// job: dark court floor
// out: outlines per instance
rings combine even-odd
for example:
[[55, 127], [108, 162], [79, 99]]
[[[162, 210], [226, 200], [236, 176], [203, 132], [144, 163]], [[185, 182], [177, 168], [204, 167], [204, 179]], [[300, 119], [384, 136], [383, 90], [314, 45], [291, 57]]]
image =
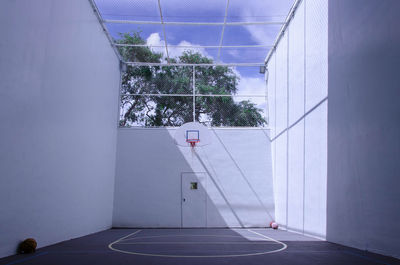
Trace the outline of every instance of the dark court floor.
[[67, 265], [95, 264], [99, 265], [112, 264], [172, 264], [210, 265], [217, 264], [244, 264], [248, 265], [257, 264], [267, 265], [277, 264], [281, 265], [288, 264], [372, 264], [400, 264], [400, 260], [354, 249], [285, 231], [268, 229], [112, 229], [38, 249], [35, 254], [17, 255], [0, 259], [0, 264], [14, 264]]

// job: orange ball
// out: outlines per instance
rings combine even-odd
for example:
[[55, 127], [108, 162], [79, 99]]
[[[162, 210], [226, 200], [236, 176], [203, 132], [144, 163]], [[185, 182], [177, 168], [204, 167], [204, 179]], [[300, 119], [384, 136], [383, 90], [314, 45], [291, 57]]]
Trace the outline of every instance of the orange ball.
[[37, 245], [37, 244], [36, 240], [32, 238], [27, 238], [29, 239], [26, 239], [19, 244], [18, 251], [20, 253], [34, 253], [36, 249]]

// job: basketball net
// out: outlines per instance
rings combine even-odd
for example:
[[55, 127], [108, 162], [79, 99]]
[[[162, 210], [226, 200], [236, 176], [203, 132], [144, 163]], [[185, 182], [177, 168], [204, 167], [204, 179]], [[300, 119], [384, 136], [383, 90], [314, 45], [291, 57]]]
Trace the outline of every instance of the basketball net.
[[197, 143], [201, 141], [198, 139], [187, 139], [186, 141], [188, 142], [191, 148], [192, 163], [193, 165], [195, 153], [196, 142]]
[[189, 143], [191, 148], [193, 148], [197, 145], [195, 144], [201, 141], [198, 139], [187, 139], [186, 142]]

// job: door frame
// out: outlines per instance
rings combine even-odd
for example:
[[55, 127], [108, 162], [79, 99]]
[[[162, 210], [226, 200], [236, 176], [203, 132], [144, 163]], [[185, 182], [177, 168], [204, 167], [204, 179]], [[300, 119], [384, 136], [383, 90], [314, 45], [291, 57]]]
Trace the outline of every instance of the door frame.
[[205, 178], [205, 187], [204, 187], [206, 199], [205, 201], [205, 205], [206, 223], [205, 228], [209, 227], [208, 226], [208, 212], [207, 214], [208, 207], [208, 203], [207, 184], [207, 180], [208, 176], [207, 172], [199, 171], [184, 171], [186, 172], [181, 172], [180, 183], [181, 197], [180, 195], [181, 214], [181, 228], [185, 228], [183, 226], [183, 188], [182, 184], [183, 182], [183, 178], [184, 174], [204, 174]]

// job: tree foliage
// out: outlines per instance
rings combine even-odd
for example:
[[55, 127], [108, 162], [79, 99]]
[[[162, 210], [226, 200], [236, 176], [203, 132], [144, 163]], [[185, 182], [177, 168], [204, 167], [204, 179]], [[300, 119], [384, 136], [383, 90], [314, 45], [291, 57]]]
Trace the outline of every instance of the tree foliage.
[[[122, 75], [121, 100], [121, 105], [123, 116], [120, 120], [120, 126], [127, 127], [133, 124], [140, 124], [146, 126], [179, 126], [187, 122], [193, 121], [193, 82], [193, 69], [195, 69], [195, 82], [196, 94], [213, 95], [233, 95], [237, 93], [239, 77], [231, 68], [223, 66], [203, 66], [199, 67], [177, 66], [128, 66], [127, 71]], [[216, 97], [195, 96], [195, 120], [214, 126], [260, 126], [266, 123], [261, 114], [262, 110], [257, 108], [255, 104], [247, 100], [239, 102], [235, 102], [232, 97], [214, 96]], [[145, 62], [160, 63], [163, 59], [163, 54], [152, 51], [149, 47], [127, 47], [118, 47], [125, 61], [136, 62]], [[198, 64], [212, 64], [214, 60], [189, 50], [184, 52], [177, 58], [171, 58], [170, 62], [175, 63]], [[130, 34], [123, 34], [118, 42], [125, 44], [146, 44], [138, 32]], [[186, 94], [189, 96], [159, 96], [155, 94]], [[152, 94], [147, 96], [137, 94]]]

